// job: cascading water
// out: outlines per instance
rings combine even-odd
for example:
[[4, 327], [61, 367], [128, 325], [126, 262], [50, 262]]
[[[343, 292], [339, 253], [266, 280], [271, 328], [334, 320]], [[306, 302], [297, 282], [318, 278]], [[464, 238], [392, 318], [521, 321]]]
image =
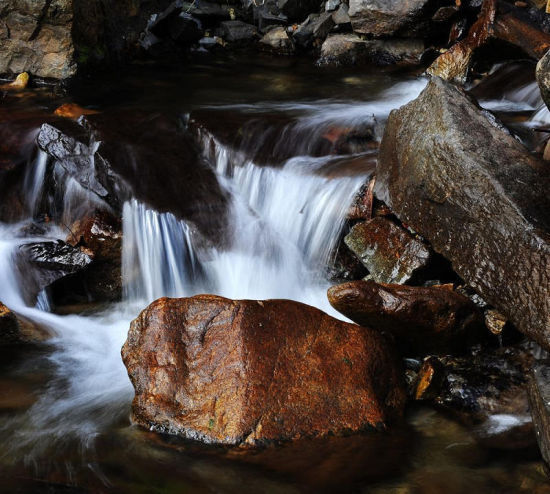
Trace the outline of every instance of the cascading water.
[[[204, 241], [195, 226], [178, 219], [170, 213], [159, 213], [133, 199], [125, 204], [123, 214], [123, 261], [124, 301], [104, 312], [88, 316], [60, 316], [48, 312], [47, 298], [42, 293], [38, 307], [27, 307], [23, 301], [14, 271], [14, 257], [21, 242], [16, 226], [2, 226], [0, 246], [0, 300], [16, 312], [51, 331], [49, 362], [54, 372], [48, 387], [26, 413], [2, 424], [2, 454], [9, 457], [16, 449], [37, 455], [75, 439], [87, 446], [111, 424], [128, 414], [133, 391], [119, 355], [130, 321], [148, 303], [161, 296], [189, 296], [206, 291], [233, 298], [287, 298], [302, 301], [334, 313], [326, 300], [327, 281], [325, 271], [340, 235], [347, 211], [354, 195], [372, 170], [371, 164], [351, 171], [349, 166], [339, 166], [344, 157], [310, 157], [304, 143], [290, 140], [287, 144], [295, 155], [280, 167], [260, 166], [247, 159], [234, 159], [240, 151], [204, 141], [204, 154], [216, 170], [220, 184], [229, 193], [228, 238], [224, 245], [214, 246]], [[391, 109], [417, 96], [426, 83], [417, 79], [388, 91], [379, 102], [366, 104], [286, 105], [283, 110], [301, 112], [294, 131], [307, 128], [318, 135], [331, 122], [348, 127], [361, 125], [374, 117], [384, 119]], [[32, 213], [40, 198], [41, 176], [48, 160], [39, 153], [32, 176], [27, 181], [27, 199]], [[66, 184], [63, 218], [71, 219], [79, 205], [96, 200], [92, 197], [82, 198], [88, 192], [79, 185], [77, 192], [70, 180]], [[60, 232], [53, 230], [46, 237], [61, 237]], [[347, 156], [360, 161], [368, 155]]]

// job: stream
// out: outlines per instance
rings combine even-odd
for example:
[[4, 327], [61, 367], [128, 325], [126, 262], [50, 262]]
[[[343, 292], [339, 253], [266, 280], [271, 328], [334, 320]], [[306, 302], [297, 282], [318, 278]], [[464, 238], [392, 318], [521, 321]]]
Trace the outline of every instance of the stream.
[[[226, 202], [219, 243], [201, 225], [210, 221], [207, 203], [202, 221], [177, 216], [177, 208], [158, 210], [138, 196], [124, 202], [122, 219], [123, 239], [122, 255], [123, 301], [113, 304], [87, 307], [68, 315], [58, 314], [44, 291], [33, 304], [27, 303], [16, 260], [19, 247], [25, 243], [66, 238], [67, 232], [59, 226], [49, 226], [43, 234], [23, 233], [43, 197], [42, 185], [48, 158], [30, 147], [24, 193], [29, 217], [13, 223], [0, 223], [0, 302], [53, 334], [45, 343], [28, 348], [0, 350], [0, 492], [120, 492], [127, 493], [234, 492], [372, 492], [376, 493], [545, 492], [545, 476], [536, 452], [493, 451], [477, 442], [469, 429], [429, 407], [410, 407], [405, 426], [383, 434], [309, 440], [253, 453], [200, 445], [132, 427], [129, 418], [133, 389], [119, 354], [131, 321], [150, 302], [162, 296], [179, 297], [209, 292], [231, 298], [287, 298], [309, 304], [342, 318], [327, 302], [326, 291], [331, 284], [327, 270], [346, 226], [346, 216], [355, 196], [374, 171], [376, 150], [358, 152], [351, 146], [337, 155], [323, 148], [335, 129], [354, 129], [379, 141], [388, 112], [419, 96], [427, 80], [413, 74], [366, 70], [320, 70], [296, 60], [291, 62], [263, 60], [240, 65], [222, 61], [176, 69], [154, 66], [136, 66], [117, 76], [81, 81], [64, 96], [45, 88], [6, 103], [14, 114], [30, 108], [51, 111], [68, 100], [92, 107], [108, 118], [111, 112], [124, 110], [178, 114], [183, 125], [193, 130], [202, 158], [213, 171]], [[483, 103], [488, 109], [505, 112], [532, 112], [532, 120], [520, 123], [525, 128], [550, 122], [530, 82]], [[97, 206], [97, 199], [80, 186], [65, 181], [62, 216], [68, 222]], [[234, 116], [251, 131], [231, 146]], [[152, 168], [164, 166], [161, 159]]]

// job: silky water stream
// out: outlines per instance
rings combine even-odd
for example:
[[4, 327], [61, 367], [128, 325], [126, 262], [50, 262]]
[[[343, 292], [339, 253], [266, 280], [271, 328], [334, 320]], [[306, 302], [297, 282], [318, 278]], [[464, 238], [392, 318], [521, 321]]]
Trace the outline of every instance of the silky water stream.
[[[255, 453], [244, 453], [183, 442], [171, 437], [161, 437], [131, 426], [128, 419], [133, 391], [119, 353], [132, 319], [150, 302], [161, 296], [190, 296], [200, 293], [213, 293], [232, 298], [288, 298], [314, 305], [338, 317], [326, 300], [327, 268], [341, 235], [350, 203], [373, 169], [373, 152], [319, 155], [312, 148], [333, 129], [372, 126], [376, 140], [389, 111], [416, 97], [427, 83], [421, 78], [378, 74], [330, 75], [314, 90], [307, 86], [313, 74], [294, 69], [284, 77], [279, 67], [248, 67], [248, 79], [264, 87], [254, 95], [231, 71], [200, 66], [193, 77], [182, 74], [170, 75], [165, 83], [121, 81], [110, 87], [117, 96], [123, 91], [117, 84], [129, 84], [126, 105], [141, 105], [157, 111], [180, 104], [183, 122], [190, 119], [184, 115], [197, 110], [252, 115], [293, 116], [272, 142], [273, 128], [266, 124], [238, 147], [233, 147], [201, 127], [195, 137], [222, 190], [227, 194], [226, 237], [222, 246], [203, 241], [199, 226], [133, 198], [123, 205], [123, 301], [100, 309], [64, 316], [52, 313], [44, 292], [33, 307], [26, 304], [15, 261], [19, 247], [27, 242], [67, 237], [59, 225], [36, 237], [21, 234], [27, 221], [0, 225], [0, 301], [24, 317], [48, 329], [54, 336], [36, 348], [3, 351], [0, 366], [0, 387], [6, 398], [0, 401], [0, 492], [320, 492], [465, 492], [532, 492], [544, 479], [539, 462], [494, 457], [475, 442], [469, 431], [430, 409], [411, 410], [407, 428], [387, 434], [307, 441]], [[47, 156], [40, 151], [29, 165], [24, 183], [30, 220], [41, 197]], [[94, 206], [95, 199], [70, 179], [63, 185], [63, 217], [68, 221]], [[107, 113], [112, 106], [111, 94], [87, 100]], [[266, 145], [270, 147], [269, 158], [256, 162]], [[331, 96], [334, 88], [351, 97], [336, 99]]]

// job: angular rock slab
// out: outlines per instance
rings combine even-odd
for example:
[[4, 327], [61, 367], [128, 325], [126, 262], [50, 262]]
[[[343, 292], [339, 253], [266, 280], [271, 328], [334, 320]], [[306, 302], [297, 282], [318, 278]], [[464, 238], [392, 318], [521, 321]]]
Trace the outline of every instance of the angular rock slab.
[[426, 355], [432, 353], [442, 354], [466, 350], [470, 344], [481, 339], [486, 332], [483, 322], [483, 314], [477, 306], [466, 297], [445, 287], [416, 287], [400, 285], [382, 284], [360, 280], [333, 286], [328, 291], [328, 299], [332, 306], [344, 315], [360, 325], [379, 329], [392, 335], [395, 339], [396, 345], [405, 356]]
[[344, 240], [346, 244], [368, 270], [372, 279], [380, 283], [395, 283], [400, 284], [408, 282], [417, 272], [427, 266], [431, 257], [430, 249], [406, 230], [383, 217], [377, 217], [367, 221], [354, 225]]
[[297, 302], [282, 300], [253, 301], [249, 300], [235, 301], [212, 295], [200, 295], [190, 298], [174, 299], [162, 298], [152, 303], [133, 321], [121, 354], [136, 392], [132, 408], [133, 421], [145, 427], [211, 443], [236, 444], [257, 444], [263, 441], [293, 439], [305, 436], [322, 436], [332, 432], [355, 431], [367, 428], [385, 428], [390, 421], [401, 416], [405, 398], [399, 366], [385, 340], [375, 331], [337, 320], [316, 309]]
[[416, 100], [391, 113], [381, 145], [377, 172], [376, 195], [387, 203], [401, 219], [430, 241], [433, 248], [451, 261], [456, 272], [489, 303], [501, 311], [524, 333], [550, 349], [550, 194], [550, 167], [532, 157], [516, 139], [492, 123], [461, 90], [435, 77]]

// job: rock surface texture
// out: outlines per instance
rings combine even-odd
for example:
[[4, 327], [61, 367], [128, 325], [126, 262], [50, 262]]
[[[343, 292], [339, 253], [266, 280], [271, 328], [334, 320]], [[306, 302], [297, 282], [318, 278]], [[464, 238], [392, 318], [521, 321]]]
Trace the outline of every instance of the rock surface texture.
[[2, 0], [0, 7], [0, 73], [19, 73], [27, 71], [35, 75], [42, 77], [63, 79], [72, 76], [76, 71], [76, 65], [73, 60], [74, 48], [71, 33], [73, 22], [72, 0], [35, 0], [31, 1], [9, 0]]
[[123, 359], [136, 392], [132, 408], [134, 421], [145, 427], [207, 442], [229, 444], [257, 444], [263, 441], [280, 440], [373, 428], [384, 428], [392, 420], [402, 415], [405, 398], [399, 368], [389, 347], [378, 332], [337, 320], [312, 307], [286, 300], [235, 301], [211, 295], [180, 299], [160, 299], [154, 302], [132, 322], [127, 340], [122, 350]]
[[423, 242], [416, 238], [406, 230], [387, 219], [382, 217], [377, 217], [365, 222], [356, 224], [345, 238], [345, 243], [369, 271], [370, 275], [374, 281], [381, 283], [396, 283], [400, 284], [408, 282], [420, 270], [426, 267], [431, 257], [431, 251]]
[[400, 285], [379, 284], [369, 281], [355, 281], [331, 287], [328, 291], [328, 297], [332, 306], [347, 317], [361, 325], [378, 329], [392, 335], [400, 351], [407, 356], [463, 351], [474, 341], [481, 338], [484, 331], [483, 314], [468, 298], [445, 287], [416, 287]]
[[451, 261], [456, 272], [488, 302], [500, 311], [523, 332], [544, 346], [550, 348], [550, 215], [550, 168], [530, 155], [522, 145], [501, 127], [497, 126], [460, 90], [435, 77], [418, 98], [390, 115], [380, 150], [375, 193], [391, 207], [401, 219], [430, 241], [433, 248]]

